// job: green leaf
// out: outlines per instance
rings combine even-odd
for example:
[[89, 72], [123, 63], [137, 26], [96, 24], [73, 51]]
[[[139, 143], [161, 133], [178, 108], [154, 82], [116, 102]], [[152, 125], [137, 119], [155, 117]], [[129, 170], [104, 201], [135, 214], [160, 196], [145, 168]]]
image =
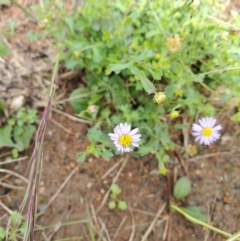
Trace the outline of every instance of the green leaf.
[[178, 179], [174, 186], [174, 188], [173, 193], [175, 198], [178, 199], [182, 199], [184, 198], [190, 193], [191, 189], [191, 185], [190, 180], [186, 177], [180, 177], [182, 178]]
[[18, 212], [15, 211], [11, 213], [13, 214], [10, 215], [10, 219], [12, 223], [17, 225], [21, 223], [21, 214]]
[[65, 62], [66, 63], [66, 67], [71, 70], [78, 68], [76, 67], [80, 68], [81, 66], [80, 61], [72, 57], [73, 58], [66, 59]]
[[74, 34], [74, 23], [73, 18], [69, 17], [65, 17], [63, 20], [67, 25], [73, 34]]
[[118, 208], [123, 211], [127, 209], [127, 203], [124, 201], [118, 201]]
[[2, 100], [0, 100], [0, 111], [1, 113], [4, 109], [4, 105]]
[[6, 127], [2, 128], [0, 128], [0, 148], [3, 147], [14, 147], [16, 146], [13, 142], [11, 138], [12, 128], [12, 126], [8, 125]]
[[240, 122], [240, 112], [237, 112], [237, 113], [232, 116], [231, 117], [232, 122], [233, 121]]
[[[185, 207], [181, 209], [189, 215], [200, 221], [207, 223], [208, 219], [208, 216], [206, 214], [202, 214], [201, 209], [200, 207], [192, 206], [188, 206], [190, 207]], [[190, 221], [192, 221], [191, 219]]]
[[76, 155], [77, 159], [77, 162], [81, 163], [85, 161], [87, 154], [87, 152], [83, 151], [85, 152], [81, 152], [77, 153], [77, 157]]
[[28, 31], [27, 37], [30, 41], [34, 42], [35, 41], [39, 38], [39, 34], [35, 32], [31, 31], [29, 33]]
[[102, 58], [98, 49], [96, 48], [91, 49], [93, 50], [93, 61], [96, 63], [100, 63], [102, 60]]
[[19, 230], [22, 235], [26, 235], [25, 234], [27, 231], [27, 222], [23, 222], [19, 229]]
[[16, 143], [16, 148], [19, 150], [17, 151], [21, 151], [28, 148], [30, 144], [30, 142], [36, 130], [36, 127], [32, 125], [29, 125], [25, 126], [14, 126], [13, 131], [13, 136], [14, 140]]
[[117, 74], [119, 74], [122, 70], [127, 69], [130, 65], [130, 61], [129, 63], [119, 64], [112, 64], [109, 68], [109, 70], [115, 72]]
[[0, 241], [1, 241], [5, 238], [6, 234], [6, 233], [3, 227], [0, 227]]
[[112, 184], [110, 187], [110, 189], [114, 194], [119, 195], [122, 191], [120, 187], [116, 184]]
[[102, 154], [103, 158], [107, 161], [109, 161], [112, 156], [113, 158], [113, 154], [112, 151], [107, 149], [103, 147], [102, 148]]
[[86, 110], [88, 106], [88, 100], [86, 99], [88, 91], [88, 89], [84, 88], [80, 88], [76, 89], [71, 93], [69, 97], [70, 101], [70, 105], [71, 105], [75, 112], [76, 113], [80, 113], [82, 111]]
[[196, 75], [193, 79], [194, 82], [198, 82], [199, 83], [203, 82], [204, 78], [204, 75]]
[[102, 142], [103, 138], [102, 137], [102, 133], [99, 129], [99, 125], [97, 123], [96, 125], [89, 129], [88, 132], [87, 136], [90, 141], [94, 143], [95, 142]]
[[13, 148], [12, 151], [12, 157], [15, 159], [19, 157], [19, 153], [17, 149], [15, 148]]
[[116, 207], [116, 202], [112, 200], [112, 202], [111, 200], [108, 204], [108, 208], [111, 210], [115, 209]]
[[1, 41], [3, 40], [0, 40], [0, 56], [4, 56], [2, 57], [8, 56], [9, 52], [9, 50], [7, 46]]
[[0, 5], [5, 5], [9, 6], [11, 3], [11, 1], [9, 0], [0, 0]]
[[147, 78], [143, 72], [141, 72], [138, 76], [137, 74], [138, 81], [139, 79], [141, 83], [144, 90], [149, 94], [155, 93], [156, 89], [152, 82]]

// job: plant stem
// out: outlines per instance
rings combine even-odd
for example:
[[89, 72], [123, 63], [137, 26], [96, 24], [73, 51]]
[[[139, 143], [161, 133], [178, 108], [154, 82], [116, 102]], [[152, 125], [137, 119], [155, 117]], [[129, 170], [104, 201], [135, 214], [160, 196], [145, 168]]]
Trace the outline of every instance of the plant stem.
[[191, 216], [183, 211], [183, 210], [172, 203], [171, 203], [170, 207], [174, 210], [180, 213], [186, 218], [191, 221], [198, 224], [211, 230], [217, 233], [221, 234], [226, 237], [233, 237], [233, 235], [229, 233], [215, 227], [201, 221]]

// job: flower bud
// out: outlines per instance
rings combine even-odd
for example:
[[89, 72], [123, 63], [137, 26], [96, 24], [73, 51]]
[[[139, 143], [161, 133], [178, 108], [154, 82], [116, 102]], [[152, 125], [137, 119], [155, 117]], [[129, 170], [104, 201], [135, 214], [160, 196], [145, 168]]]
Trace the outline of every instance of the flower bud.
[[90, 105], [88, 108], [88, 112], [92, 114], [94, 114], [97, 110], [97, 106], [95, 105]]
[[193, 156], [197, 154], [197, 147], [194, 145], [188, 145], [187, 149], [187, 153], [191, 156]]
[[48, 19], [44, 19], [38, 22], [38, 27], [42, 29], [44, 29], [47, 25], [49, 23]]
[[178, 117], [179, 117], [179, 113], [181, 112], [173, 110], [170, 114], [170, 119], [174, 119]]
[[155, 94], [153, 100], [155, 102], [159, 104], [161, 104], [163, 101], [164, 103], [164, 101], [166, 98], [166, 96], [164, 92], [159, 92]]

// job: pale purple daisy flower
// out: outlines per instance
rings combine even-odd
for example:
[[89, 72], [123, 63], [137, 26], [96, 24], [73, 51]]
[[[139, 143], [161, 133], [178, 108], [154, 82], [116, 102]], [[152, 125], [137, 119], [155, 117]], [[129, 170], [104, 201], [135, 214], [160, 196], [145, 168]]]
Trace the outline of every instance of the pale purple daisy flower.
[[193, 133], [191, 134], [196, 137], [195, 141], [200, 141], [200, 144], [209, 145], [215, 141], [220, 138], [220, 136], [219, 132], [222, 128], [221, 124], [214, 127], [214, 126], [216, 123], [216, 119], [215, 119], [212, 117], [205, 117], [207, 118], [202, 118], [198, 120], [199, 124], [193, 124], [192, 129]]
[[133, 150], [129, 146], [138, 147], [139, 145], [141, 134], [138, 134], [138, 128], [131, 130], [131, 125], [130, 125], [126, 123], [121, 123], [114, 128], [114, 133], [109, 133], [110, 138], [114, 143], [118, 151], [125, 152], [129, 152]]

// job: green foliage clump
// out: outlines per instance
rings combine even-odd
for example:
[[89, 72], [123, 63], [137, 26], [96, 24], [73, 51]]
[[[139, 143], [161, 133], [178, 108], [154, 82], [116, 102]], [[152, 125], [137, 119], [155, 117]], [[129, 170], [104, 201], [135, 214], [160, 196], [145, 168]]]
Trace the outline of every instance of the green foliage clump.
[[7, 240], [15, 241], [19, 240], [20, 236], [22, 239], [27, 230], [27, 225], [26, 221], [23, 221], [22, 218], [21, 214], [15, 211], [10, 214], [9, 219], [8, 227], [6, 230], [2, 227], [0, 225], [0, 241]]
[[[213, 0], [204, 1], [197, 6], [190, 1], [150, 1], [142, 0], [138, 1], [130, 0], [125, 1], [119, 0], [115, 1], [103, 0], [96, 1], [88, 0], [82, 5], [78, 6], [74, 12], [68, 12], [62, 3], [50, 1], [41, 10], [38, 17], [44, 22], [44, 32], [51, 35], [55, 40], [55, 45], [60, 51], [61, 58], [69, 69], [82, 69], [85, 73], [86, 84], [85, 88], [75, 89], [71, 96], [71, 104], [78, 115], [96, 123], [89, 131], [90, 146], [87, 151], [79, 154], [79, 161], [83, 161], [89, 153], [109, 159], [112, 155], [112, 150], [118, 154], [107, 135], [117, 124], [126, 122], [139, 129], [142, 136], [141, 145], [133, 155], [140, 156], [155, 152], [160, 164], [160, 170], [162, 170], [162, 163], [167, 160], [164, 151], [173, 148], [174, 143], [170, 140], [168, 126], [175, 124], [171, 119], [178, 118], [183, 112], [192, 118], [197, 114], [212, 116], [216, 113], [215, 100], [227, 102], [239, 95], [240, 72], [239, 53], [240, 35], [232, 32], [230, 26], [216, 20], [219, 14], [218, 5]], [[153, 101], [154, 95], [161, 92], [167, 97], [158, 104]], [[180, 129], [187, 126], [177, 124], [174, 129]], [[93, 104], [96, 108], [95, 112], [88, 111]]]
[[127, 209], [127, 205], [126, 201], [122, 200], [119, 199], [118, 196], [119, 195], [121, 194], [122, 190], [117, 184], [112, 184], [110, 187], [111, 194], [110, 196], [111, 200], [108, 203], [108, 208], [111, 210], [115, 209], [116, 208], [117, 208], [123, 211]]
[[12, 154], [13, 158], [17, 158], [18, 156], [18, 152], [22, 151], [28, 148], [31, 140], [36, 130], [35, 124], [38, 123], [39, 120], [37, 115], [37, 111], [33, 109], [26, 110], [25, 108], [20, 108], [17, 113], [10, 118], [7, 123], [4, 127], [0, 128], [0, 148], [4, 147], [8, 147], [13, 148], [12, 150]]

